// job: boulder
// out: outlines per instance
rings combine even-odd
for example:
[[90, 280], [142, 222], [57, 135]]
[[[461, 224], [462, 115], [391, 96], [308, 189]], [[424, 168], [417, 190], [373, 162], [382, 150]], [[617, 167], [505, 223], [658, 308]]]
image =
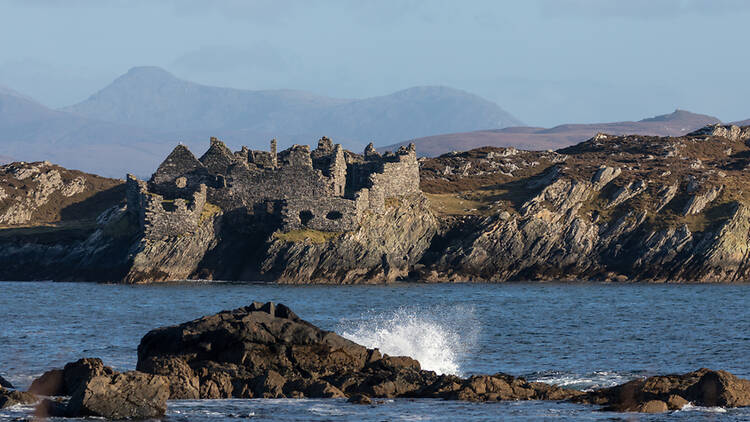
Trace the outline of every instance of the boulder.
[[734, 407], [750, 406], [750, 381], [739, 378], [725, 371], [715, 371], [704, 368], [693, 372], [677, 375], [654, 376], [641, 380], [634, 380], [615, 387], [601, 389], [573, 398], [577, 402], [603, 405], [605, 410], [650, 412], [657, 411], [663, 412], [680, 409], [689, 402], [702, 406], [711, 406]]
[[12, 384], [1, 376], [0, 377], [0, 387], [5, 388], [14, 388]]
[[64, 383], [63, 370], [59, 369], [53, 369], [46, 372], [34, 380], [29, 388], [29, 392], [39, 395], [46, 396], [57, 396], [66, 395], [67, 391]]
[[46, 372], [40, 377], [34, 380], [30, 386], [29, 391], [35, 394], [46, 396], [64, 396], [71, 395], [84, 383], [95, 376], [104, 375], [111, 375], [115, 372], [109, 367], [104, 366], [100, 358], [84, 358], [77, 361], [66, 364], [63, 369], [54, 369]]
[[689, 403], [688, 401], [679, 395], [674, 394], [667, 397], [667, 403], [669, 410], [679, 410]]
[[168, 381], [165, 377], [133, 371], [109, 375], [101, 375], [93, 377], [80, 386], [72, 396], [66, 408], [66, 415], [70, 417], [92, 416], [103, 417], [109, 419], [142, 419], [162, 417], [166, 411], [166, 401], [169, 396], [169, 386]]
[[36, 405], [34, 412], [34, 416], [41, 418], [56, 417], [64, 417], [67, 415], [66, 411], [67, 403], [61, 399], [56, 399], [58, 400], [44, 399]]
[[35, 402], [39, 399], [35, 395], [31, 393], [14, 390], [7, 389], [3, 387], [0, 387], [0, 409], [2, 409], [19, 404], [30, 404]]
[[200, 390], [199, 379], [191, 367], [183, 360], [178, 358], [162, 357], [150, 357], [139, 363], [139, 369], [144, 372], [166, 376], [169, 382], [171, 399], [196, 399], [200, 398]]
[[373, 404], [371, 398], [365, 395], [361, 394], [353, 394], [347, 401], [347, 402], [355, 404], [360, 404], [369, 405]]
[[644, 403], [638, 407], [638, 412], [647, 413], [663, 413], [668, 411], [668, 405], [664, 401], [658, 400], [651, 400]]
[[750, 380], [741, 379], [730, 373], [725, 371], [715, 371], [707, 369], [702, 369], [692, 374], [701, 375], [697, 382], [685, 390], [684, 397], [689, 400], [697, 404], [704, 406], [741, 407], [750, 406]]
[[[272, 397], [286, 397], [301, 393], [307, 396], [340, 396], [341, 386], [326, 380], [339, 374], [362, 373], [372, 355], [380, 358], [380, 354], [352, 342], [331, 332], [321, 330], [298, 317], [284, 305], [254, 303], [250, 306], [209, 316], [177, 326], [155, 329], [143, 337], [138, 349], [138, 370], [168, 377], [172, 398]], [[325, 381], [326, 385], [305, 383], [310, 381]]]

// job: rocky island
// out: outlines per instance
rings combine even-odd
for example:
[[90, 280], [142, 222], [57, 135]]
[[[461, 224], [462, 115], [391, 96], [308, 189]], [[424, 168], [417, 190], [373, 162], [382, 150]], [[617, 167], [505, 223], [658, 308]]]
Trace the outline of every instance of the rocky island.
[[555, 151], [524, 151], [513, 148], [484, 148], [419, 159], [413, 145], [382, 154], [370, 145], [361, 155], [347, 151], [324, 136], [315, 149], [297, 145], [277, 153], [274, 140], [269, 151], [240, 150], [233, 152], [213, 137], [207, 152], [197, 159], [185, 146], [178, 145], [146, 182], [131, 176], [119, 181], [68, 170], [46, 163], [13, 163], [0, 167], [0, 280], [82, 280], [138, 283], [190, 279], [257, 280], [285, 283], [378, 283], [407, 280], [444, 282], [534, 280], [589, 280], [677, 282], [747, 282], [750, 278], [750, 182], [745, 171], [750, 163], [750, 127], [713, 125], [680, 137], [598, 135], [577, 145]]

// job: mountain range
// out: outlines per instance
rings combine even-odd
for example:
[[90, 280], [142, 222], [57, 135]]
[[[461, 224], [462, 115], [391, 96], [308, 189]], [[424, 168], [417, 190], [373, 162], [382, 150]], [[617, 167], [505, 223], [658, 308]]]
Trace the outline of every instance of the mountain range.
[[362, 99], [338, 99], [292, 90], [275, 90], [255, 91], [207, 86], [179, 79], [165, 70], [154, 67], [135, 67], [84, 101], [59, 110], [53, 110], [9, 89], [0, 89], [0, 155], [28, 161], [45, 159], [67, 166], [104, 175], [122, 177], [127, 170], [145, 176], [155, 169], [161, 157], [179, 141], [201, 153], [207, 146], [209, 136], [217, 136], [233, 147], [245, 145], [251, 148], [266, 149], [271, 138], [277, 138], [281, 148], [297, 143], [313, 144], [322, 136], [328, 136], [354, 150], [361, 150], [370, 140], [380, 145], [433, 134], [512, 126], [521, 123], [493, 102], [456, 89], [433, 86], [409, 88], [389, 95]]
[[147, 178], [167, 153], [180, 141], [199, 155], [207, 148], [209, 136], [217, 136], [233, 149], [245, 145], [254, 149], [267, 149], [269, 140], [277, 137], [280, 149], [295, 144], [314, 144], [321, 136], [327, 136], [351, 150], [361, 151], [369, 141], [385, 150], [414, 141], [420, 155], [434, 156], [455, 150], [465, 150], [482, 146], [511, 146], [527, 149], [554, 149], [571, 145], [589, 138], [598, 132], [617, 134], [637, 133], [646, 135], [679, 136], [705, 125], [719, 122], [718, 118], [678, 110], [670, 114], [633, 122], [563, 125], [552, 128], [524, 127], [520, 121], [493, 102], [463, 91], [441, 86], [414, 87], [383, 96], [360, 99], [333, 98], [295, 90], [246, 90], [203, 85], [181, 79], [158, 67], [135, 67], [80, 103], [56, 110], [49, 108], [18, 92], [0, 86], [0, 163], [15, 160], [35, 161], [48, 160], [64, 166], [112, 177], [122, 177], [128, 172]]
[[588, 139], [598, 133], [604, 133], [615, 135], [637, 134], [659, 136], [680, 136], [707, 125], [721, 122], [718, 118], [677, 109], [674, 113], [644, 119], [636, 122], [631, 121], [593, 124], [570, 124], [560, 125], [552, 128], [518, 127], [445, 134], [424, 137], [381, 148], [381, 150], [391, 150], [409, 142], [414, 142], [420, 155], [429, 156], [436, 156], [453, 151], [462, 151], [484, 146], [503, 147], [515, 147], [520, 149], [541, 150], [554, 150], [573, 145]]

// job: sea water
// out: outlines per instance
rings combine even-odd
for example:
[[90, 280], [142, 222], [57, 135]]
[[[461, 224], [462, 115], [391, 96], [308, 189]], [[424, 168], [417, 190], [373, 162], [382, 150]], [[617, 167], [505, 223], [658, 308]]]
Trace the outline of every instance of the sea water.
[[[564, 283], [452, 284], [402, 284], [382, 286], [286, 286], [240, 283], [186, 283], [139, 286], [110, 285], [88, 283], [0, 282], [0, 374], [23, 389], [44, 371], [84, 357], [99, 357], [118, 370], [135, 369], [137, 346], [142, 336], [152, 328], [180, 323], [223, 310], [244, 306], [254, 301], [284, 303], [309, 322], [391, 355], [409, 355], [420, 361], [425, 369], [462, 375], [503, 372], [572, 388], [590, 389], [613, 385], [654, 374], [681, 373], [704, 367], [727, 370], [739, 376], [750, 379], [750, 312], [747, 299], [750, 285], [684, 285]], [[546, 420], [714, 420], [731, 421], [750, 420], [750, 409], [703, 408], [692, 406], [662, 416], [598, 412], [596, 406], [541, 401], [530, 402], [472, 403], [437, 400], [385, 400], [374, 406], [353, 405], [337, 399], [235, 399], [229, 400], [169, 401], [167, 421], [260, 420]], [[31, 408], [19, 406], [0, 411], [0, 419], [27, 418]]]

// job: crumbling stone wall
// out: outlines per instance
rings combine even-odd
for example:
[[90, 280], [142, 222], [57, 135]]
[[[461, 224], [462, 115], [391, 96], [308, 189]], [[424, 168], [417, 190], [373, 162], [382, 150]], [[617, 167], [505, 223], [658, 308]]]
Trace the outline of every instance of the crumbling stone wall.
[[135, 215], [146, 239], [158, 239], [170, 236], [177, 236], [192, 233], [198, 229], [200, 218], [206, 204], [207, 190], [206, 186], [202, 185], [194, 192], [190, 201], [183, 198], [168, 200], [162, 196], [148, 191], [146, 183], [138, 180], [133, 175], [128, 175], [126, 190], [127, 210]]
[[359, 225], [360, 215], [355, 201], [347, 199], [333, 198], [301, 199], [291, 199], [285, 202], [283, 210], [283, 223], [285, 230], [308, 229], [335, 232], [355, 230]]
[[[419, 169], [414, 146], [404, 147], [395, 153], [378, 154], [372, 145], [368, 146], [363, 156], [347, 152], [338, 144], [334, 145], [329, 138], [322, 137], [313, 151], [307, 146], [295, 145], [276, 154], [275, 139], [271, 144], [271, 151], [255, 151], [245, 148], [233, 153], [218, 139], [212, 137], [210, 148], [198, 161], [186, 147], [180, 145], [174, 150], [151, 178], [146, 193], [155, 197], [141, 207], [148, 211], [154, 233], [172, 233], [178, 231], [177, 226], [192, 218], [194, 210], [186, 205], [195, 199], [191, 196], [202, 188], [208, 200], [226, 211], [239, 210], [263, 218], [263, 214], [274, 215], [273, 220], [282, 222], [280, 229], [285, 231], [304, 228], [327, 231], [349, 231], [357, 228], [364, 212], [383, 213], [386, 199], [419, 192]], [[158, 201], [161, 208], [173, 206], [170, 214], [166, 215], [155, 205]]]

